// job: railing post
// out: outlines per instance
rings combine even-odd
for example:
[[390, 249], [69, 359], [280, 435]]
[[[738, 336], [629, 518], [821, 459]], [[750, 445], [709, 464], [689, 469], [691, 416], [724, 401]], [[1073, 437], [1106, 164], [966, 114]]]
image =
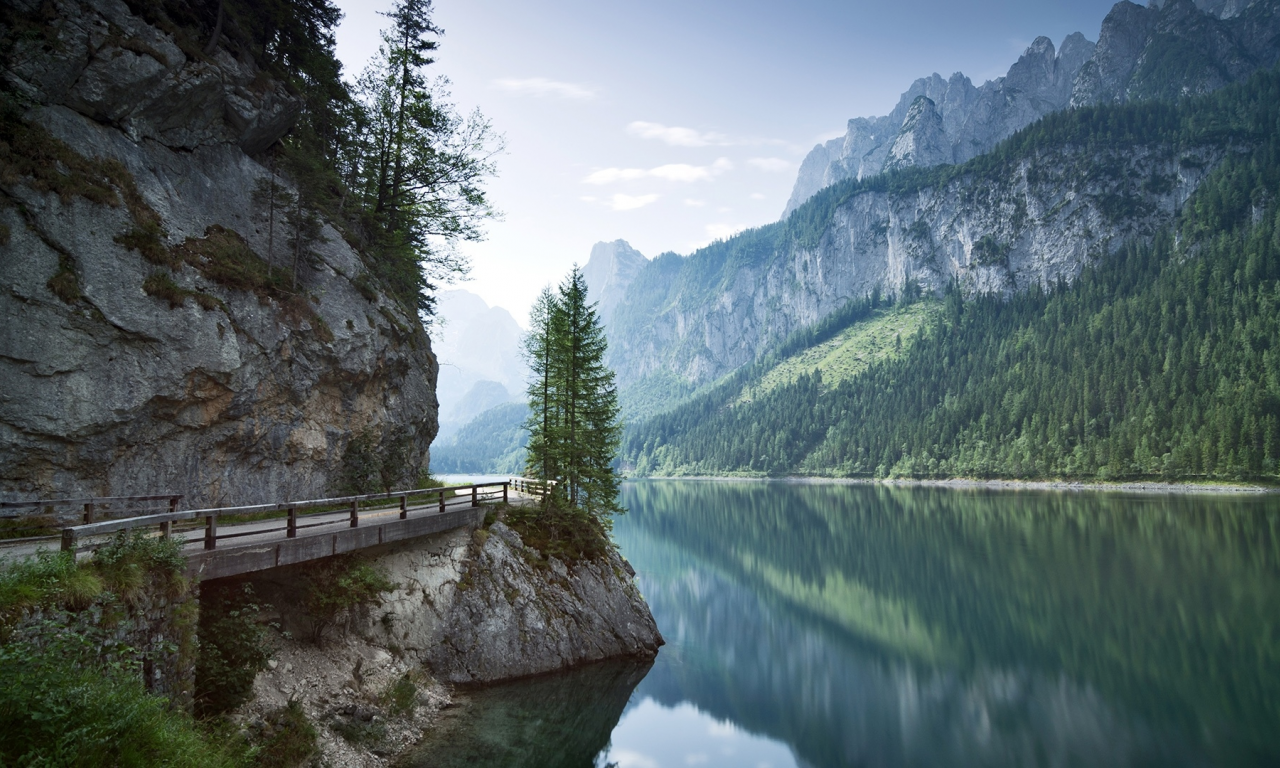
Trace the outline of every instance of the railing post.
[[169, 509], [170, 513], [176, 513], [180, 496], [175, 495], [170, 497], [169, 504]]
[[216, 515], [206, 515], [206, 527], [204, 545], [204, 550], [213, 550], [216, 548], [217, 528]]
[[85, 524], [90, 524], [95, 522], [95, 506], [92, 502], [84, 503], [84, 512], [83, 519]]
[[439, 490], [439, 512], [444, 514], [445, 510], [445, 494], [444, 490]]
[[76, 532], [71, 528], [66, 528], [62, 530], [61, 551], [67, 551], [74, 552], [76, 548]]
[[400, 519], [407, 519], [407, 494], [402, 494], [400, 497]]
[[504, 505], [508, 503], [508, 490], [509, 482], [503, 482], [503, 489], [502, 491], [503, 495], [502, 499]]
[[354, 500], [351, 507], [350, 527], [354, 528], [359, 526], [359, 515], [358, 510], [359, 500]]
[[171, 539], [172, 521], [163, 521], [159, 526], [161, 537], [166, 540]]
[[478, 506], [478, 498], [477, 494], [478, 486], [473, 484], [471, 488], [471, 506], [474, 507]]
[[297, 534], [297, 509], [295, 505], [290, 505], [288, 508], [287, 531], [287, 538], [295, 538]]

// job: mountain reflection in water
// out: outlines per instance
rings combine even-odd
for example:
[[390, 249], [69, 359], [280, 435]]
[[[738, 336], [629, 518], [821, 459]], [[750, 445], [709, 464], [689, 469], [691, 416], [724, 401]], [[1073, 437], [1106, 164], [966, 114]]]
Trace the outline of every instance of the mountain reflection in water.
[[788, 483], [648, 481], [625, 484], [622, 501], [631, 511], [616, 522], [615, 537], [639, 574], [640, 585], [669, 644], [635, 691], [599, 755], [554, 765], [681, 766], [989, 766], [1272, 765], [1280, 760], [1280, 499], [1270, 496], [1170, 496]]

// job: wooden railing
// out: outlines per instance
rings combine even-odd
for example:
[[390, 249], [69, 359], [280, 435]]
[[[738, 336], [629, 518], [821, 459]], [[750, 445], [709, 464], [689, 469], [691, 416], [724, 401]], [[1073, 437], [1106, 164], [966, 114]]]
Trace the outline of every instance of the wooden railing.
[[511, 478], [509, 482], [512, 491], [540, 499], [544, 499], [556, 485], [556, 481], [552, 480], [549, 481], [524, 478]]
[[[443, 513], [452, 508], [478, 506], [483, 502], [508, 501], [510, 481], [439, 488], [419, 489], [279, 503], [170, 512], [66, 527], [62, 531], [62, 550], [78, 551], [82, 539], [129, 529], [157, 527], [162, 537], [168, 537], [175, 533], [174, 524], [195, 522], [188, 530], [198, 531], [202, 521], [204, 550], [215, 550], [219, 541], [245, 537], [284, 533], [285, 538], [297, 538], [298, 531], [326, 526], [360, 527], [361, 510], [382, 513], [398, 508], [393, 506], [366, 506], [372, 502], [398, 502], [399, 519], [405, 519], [413, 512]], [[266, 520], [281, 520], [281, 526], [219, 532], [219, 521], [240, 518], [242, 523]], [[347, 512], [339, 517], [331, 517], [338, 512]], [[242, 520], [250, 516], [256, 520]]]
[[[95, 523], [100, 519], [124, 514], [133, 517], [159, 511], [175, 513], [184, 494], [161, 494], [157, 495], [47, 499], [27, 501], [0, 501], [0, 519], [15, 521], [13, 525], [6, 524], [6, 534], [18, 531], [36, 532], [42, 534], [30, 538], [55, 538], [63, 520], [70, 515], [78, 515], [85, 524]], [[15, 540], [11, 535], [5, 539], [11, 542]], [[24, 521], [30, 522], [25, 527], [20, 523]]]

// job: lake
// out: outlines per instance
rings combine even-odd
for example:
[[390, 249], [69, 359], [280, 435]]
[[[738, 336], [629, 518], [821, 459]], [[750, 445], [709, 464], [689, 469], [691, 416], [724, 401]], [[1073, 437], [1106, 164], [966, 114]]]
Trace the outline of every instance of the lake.
[[1161, 495], [735, 481], [644, 481], [624, 483], [621, 499], [630, 512], [616, 521], [615, 538], [631, 562], [667, 643], [654, 663], [612, 662], [463, 694], [407, 766], [615, 766], [619, 768], [909, 766], [1255, 766], [1280, 764], [1280, 497], [1253, 495]]

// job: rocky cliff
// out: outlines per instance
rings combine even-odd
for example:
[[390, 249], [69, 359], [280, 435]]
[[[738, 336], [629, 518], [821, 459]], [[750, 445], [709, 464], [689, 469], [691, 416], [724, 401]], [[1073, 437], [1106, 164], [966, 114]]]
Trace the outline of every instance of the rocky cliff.
[[589, 301], [597, 304], [598, 315], [605, 324], [609, 322], [617, 306], [622, 300], [630, 283], [650, 260], [624, 240], [620, 239], [612, 242], [598, 242], [593, 246], [587, 264], [582, 268], [583, 276], [587, 284]]
[[405, 439], [410, 447], [410, 475], [424, 465], [436, 428], [435, 357], [416, 317], [379, 293], [358, 253], [327, 223], [305, 252], [286, 255], [284, 219], [253, 194], [269, 182], [287, 190], [293, 185], [257, 157], [290, 129], [300, 102], [249, 59], [216, 47], [208, 53], [177, 29], [161, 30], [118, 0], [20, 2], [5, 8], [2, 32], [4, 96], [0, 169], [0, 496], [9, 497], [187, 493], [186, 506], [320, 495], [329, 489], [352, 433], [369, 428], [385, 439]]
[[809, 213], [820, 222], [806, 232], [799, 222], [782, 223], [746, 233], [719, 247], [713, 245], [689, 257], [660, 260], [636, 282], [610, 331], [610, 361], [623, 388], [670, 372], [693, 385], [705, 384], [754, 359], [761, 350], [877, 288], [891, 295], [907, 284], [938, 294], [954, 281], [969, 293], [1009, 293], [1072, 280], [1088, 261], [1114, 252], [1130, 237], [1146, 237], [1168, 222], [1224, 154], [1222, 148], [1198, 147], [1179, 153], [1158, 145], [1101, 151], [1064, 147], [1010, 163], [997, 173], [966, 173], [944, 184], [913, 186], [901, 191], [869, 189], [810, 203]]

